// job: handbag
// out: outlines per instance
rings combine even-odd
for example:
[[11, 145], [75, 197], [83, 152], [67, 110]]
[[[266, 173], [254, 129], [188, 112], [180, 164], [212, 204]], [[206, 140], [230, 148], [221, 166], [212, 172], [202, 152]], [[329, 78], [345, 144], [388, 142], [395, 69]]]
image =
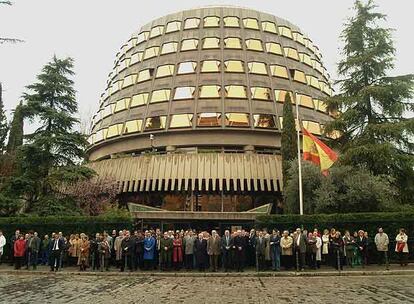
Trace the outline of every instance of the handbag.
[[403, 242], [399, 242], [397, 245], [397, 251], [399, 252], [403, 252], [405, 245], [405, 243]]

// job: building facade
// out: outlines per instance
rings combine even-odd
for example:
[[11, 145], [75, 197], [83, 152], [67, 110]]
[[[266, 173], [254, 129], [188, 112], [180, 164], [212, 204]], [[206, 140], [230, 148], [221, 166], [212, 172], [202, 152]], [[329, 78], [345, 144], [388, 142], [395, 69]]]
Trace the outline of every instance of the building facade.
[[127, 41], [116, 56], [113, 70], [109, 75], [106, 89], [101, 98], [97, 114], [93, 117], [88, 150], [90, 165], [102, 177], [112, 178], [119, 183], [120, 197], [125, 202], [133, 202], [172, 211], [243, 212], [271, 202], [277, 207], [283, 189], [280, 156], [281, 131], [283, 124], [283, 103], [287, 94], [291, 94], [293, 102], [298, 103], [300, 123], [315, 135], [321, 135], [324, 124], [332, 119], [323, 100], [332, 94], [328, 73], [324, 67], [319, 49], [298, 27], [285, 20], [266, 13], [235, 7], [207, 7], [171, 14], [146, 24]]

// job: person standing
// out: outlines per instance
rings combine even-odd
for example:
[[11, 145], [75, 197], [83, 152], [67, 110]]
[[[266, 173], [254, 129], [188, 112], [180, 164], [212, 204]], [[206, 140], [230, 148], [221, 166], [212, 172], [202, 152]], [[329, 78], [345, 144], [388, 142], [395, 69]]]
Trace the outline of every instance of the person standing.
[[287, 270], [291, 268], [293, 264], [293, 259], [292, 261], [293, 255], [293, 238], [290, 236], [288, 231], [287, 230], [283, 232], [283, 235], [280, 241], [281, 251], [281, 259], [282, 264], [285, 268]]
[[335, 236], [332, 240], [332, 245], [334, 257], [336, 258], [335, 268], [338, 270], [343, 270], [344, 247], [344, 242], [340, 232], [338, 231], [335, 232]]
[[86, 234], [82, 233], [80, 236], [80, 240], [79, 249], [80, 250], [78, 262], [78, 266], [80, 267], [80, 271], [85, 271], [88, 266], [89, 268], [89, 259], [90, 247], [90, 243]]
[[144, 244], [144, 237], [142, 231], [137, 231], [135, 238], [135, 259], [134, 270], [142, 269], [143, 268], [143, 264]]
[[121, 269], [120, 270], [122, 273], [127, 267], [131, 273], [133, 269], [132, 266], [132, 256], [134, 252], [134, 247], [135, 243], [133, 239], [131, 238], [130, 231], [127, 230], [125, 233], [125, 237], [123, 238], [121, 243], [122, 257]]
[[407, 266], [407, 257], [409, 252], [408, 245], [408, 237], [406, 233], [405, 234], [405, 229], [401, 228], [399, 231], [399, 233], [396, 237], [396, 242], [395, 253], [396, 251], [399, 257], [400, 266]]
[[207, 242], [203, 237], [203, 233], [199, 233], [198, 238], [194, 243], [194, 253], [195, 251], [196, 264], [200, 272], [201, 271], [205, 271], [208, 262], [207, 247]]
[[212, 230], [212, 236], [208, 239], [207, 244], [207, 250], [208, 254], [210, 257], [210, 266], [212, 270], [212, 272], [216, 272], [218, 269], [218, 262], [220, 254], [220, 248], [221, 242], [220, 237], [217, 233], [216, 230]]
[[293, 246], [295, 254], [296, 260], [296, 269], [299, 270], [304, 271], [306, 252], [306, 238], [304, 234], [302, 232], [300, 228], [297, 228], [295, 233], [294, 236], [294, 241]]
[[13, 253], [14, 251], [15, 265], [15, 269], [20, 269], [22, 265], [24, 257], [25, 257], [26, 246], [26, 242], [23, 235], [21, 233], [18, 237], [18, 238], [14, 243], [14, 248]]
[[49, 255], [50, 247], [49, 249], [50, 244], [50, 240], [48, 235], [45, 235], [43, 241], [42, 239], [41, 248], [41, 259], [42, 265], [48, 265], [49, 263]]
[[387, 234], [383, 232], [383, 228], [379, 228], [374, 240], [374, 241], [376, 245], [377, 251], [379, 255], [378, 260], [378, 265], [382, 265], [382, 264], [385, 259], [386, 268], [388, 269], [389, 268], [388, 251], [389, 239]]
[[347, 266], [353, 267], [355, 262], [354, 261], [354, 251], [355, 241], [353, 237], [347, 229], [345, 232], [345, 233], [344, 237], [343, 237], [345, 249], [345, 254], [346, 258]]
[[166, 270], [170, 270], [172, 261], [173, 241], [170, 237], [168, 233], [169, 232], [164, 232], [163, 238], [160, 241], [160, 247], [161, 253], [160, 258], [161, 266], [161, 270], [166, 271]]
[[13, 266], [15, 264], [14, 257], [14, 242], [18, 240], [20, 235], [20, 230], [16, 230], [14, 235], [10, 238], [11, 257], [13, 257], [10, 260], [10, 266]]
[[327, 229], [325, 229], [321, 238], [322, 244], [322, 248], [321, 252], [322, 256], [322, 260], [326, 266], [328, 264], [329, 250], [329, 230]]
[[1, 264], [1, 260], [4, 253], [4, 248], [6, 244], [6, 239], [4, 235], [3, 234], [2, 230], [0, 230], [0, 266]]
[[233, 240], [234, 258], [236, 271], [241, 272], [245, 271], [244, 270], [244, 262], [245, 252], [247, 244], [246, 239], [245, 237], [241, 235], [241, 230], [237, 230], [237, 231]]
[[188, 270], [193, 269], [194, 263], [193, 264], [194, 258], [194, 245], [196, 238], [192, 230], [189, 230], [187, 234], [185, 236], [183, 240], [184, 245], [185, 263], [185, 268]]
[[322, 260], [322, 240], [318, 233], [316, 232], [314, 232], [313, 235], [314, 236], [316, 240], [316, 245], [315, 243], [316, 249], [316, 268], [320, 269], [320, 265]]
[[34, 232], [30, 238], [28, 242], [28, 251], [29, 249], [28, 259], [27, 270], [31, 265], [33, 266], [33, 270], [37, 270], [38, 257], [38, 253], [39, 255], [41, 241], [39, 237], [37, 232]]
[[143, 244], [144, 253], [143, 254], [144, 270], [148, 270], [153, 268], [153, 266], [155, 251], [156, 241], [154, 237], [152, 237], [148, 230], [146, 231], [145, 232], [145, 236]]
[[231, 249], [233, 245], [232, 238], [230, 234], [229, 230], [225, 230], [224, 236], [221, 239], [221, 245], [222, 261], [222, 265], [224, 269], [225, 272], [228, 272], [230, 270], [232, 262], [231, 259]]
[[99, 259], [100, 271], [103, 272], [104, 270], [109, 271], [110, 248], [111, 247], [106, 236], [104, 235], [100, 237], [100, 242], [98, 242], [98, 253]]
[[316, 244], [317, 240], [315, 235], [317, 235], [317, 232], [314, 236], [314, 233], [310, 232], [308, 233], [307, 242], [307, 252], [309, 257], [308, 260], [308, 264], [310, 268], [315, 269], [317, 268], [317, 263], [316, 259], [317, 249]]
[[50, 243], [50, 261], [51, 271], [58, 271], [60, 264], [60, 256], [64, 246], [63, 244], [63, 240], [60, 239], [58, 234], [57, 233], [53, 233], [53, 239]]
[[114, 242], [115, 260], [116, 265], [119, 269], [121, 267], [122, 255], [122, 246], [121, 246], [123, 238], [123, 231], [121, 230], [120, 229], [119, 233]]
[[364, 231], [359, 229], [358, 234], [356, 241], [356, 245], [360, 256], [362, 261], [362, 266], [364, 267], [368, 265], [368, 241], [364, 234]]
[[266, 245], [266, 241], [263, 235], [263, 231], [259, 231], [255, 241], [256, 264], [256, 269], [257, 271], [261, 271], [264, 270], [265, 257]]
[[183, 262], [183, 244], [182, 239], [179, 232], [177, 232], [173, 241], [173, 250], [172, 259], [175, 271], [176, 270], [180, 270], [181, 267]]

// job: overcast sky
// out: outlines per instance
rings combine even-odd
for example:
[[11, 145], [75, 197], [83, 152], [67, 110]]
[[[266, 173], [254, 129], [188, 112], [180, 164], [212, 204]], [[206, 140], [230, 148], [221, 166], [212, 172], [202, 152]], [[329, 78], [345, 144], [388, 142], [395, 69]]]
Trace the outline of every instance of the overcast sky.
[[[218, 1], [206, 0], [153, 0], [149, 1], [127, 0], [13, 0], [13, 6], [0, 6], [0, 36], [20, 38], [26, 42], [17, 44], [0, 44], [0, 80], [3, 84], [5, 108], [9, 110], [13, 109], [24, 91], [24, 87], [33, 82], [44, 64], [48, 62], [55, 53], [59, 57], [71, 56], [75, 61], [75, 85], [82, 120], [90, 116], [97, 109], [100, 95], [103, 91], [108, 74], [111, 70], [115, 56], [120, 47], [129, 39], [132, 33], [151, 20], [173, 12], [202, 6], [220, 4], [236, 5], [263, 11], [284, 18], [297, 25], [307, 34], [321, 50], [324, 64], [332, 76], [336, 76], [336, 64], [340, 58], [339, 45], [339, 36], [343, 23], [350, 14], [353, 0], [334, 1], [330, 0], [270, 0], [222, 0]], [[406, 74], [414, 72], [413, 48], [413, 23], [414, 1], [406, 0], [376, 0], [380, 11], [388, 15], [387, 26], [395, 29], [394, 35], [397, 57], [394, 74]]]

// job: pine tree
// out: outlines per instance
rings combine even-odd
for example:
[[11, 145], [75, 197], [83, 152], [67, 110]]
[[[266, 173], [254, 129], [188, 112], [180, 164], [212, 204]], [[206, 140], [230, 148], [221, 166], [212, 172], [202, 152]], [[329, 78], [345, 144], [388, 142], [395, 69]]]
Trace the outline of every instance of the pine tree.
[[17, 150], [23, 143], [24, 118], [22, 106], [22, 102], [18, 105], [17, 105], [14, 111], [13, 119], [11, 124], [9, 138], [8, 137], [7, 149], [7, 153], [12, 154], [14, 154]]
[[297, 159], [297, 136], [294, 116], [293, 114], [291, 97], [290, 94], [286, 94], [283, 109], [283, 125], [281, 137], [281, 146], [282, 166], [283, 182], [284, 188], [286, 188], [291, 160]]
[[3, 101], [2, 96], [2, 84], [0, 81], [0, 155], [4, 153], [5, 147], [5, 143], [7, 135], [9, 130], [9, 126], [7, 120], [7, 118], [5, 114]]
[[383, 174], [393, 178], [403, 200], [411, 200], [414, 194], [414, 118], [408, 118], [407, 112], [414, 110], [414, 103], [409, 100], [413, 97], [414, 75], [389, 76], [389, 72], [394, 68], [395, 50], [393, 43], [391, 29], [381, 27], [377, 24], [385, 20], [386, 16], [375, 11], [377, 6], [370, 0], [365, 3], [359, 1], [355, 2], [355, 16], [351, 17], [346, 24], [341, 36], [344, 43], [343, 53], [344, 59], [338, 64], [338, 72], [341, 78], [338, 82], [340, 89], [340, 93], [328, 101], [328, 105], [331, 110], [339, 110], [340, 115], [337, 119], [326, 126], [327, 133], [337, 130], [341, 133], [341, 137], [335, 141], [341, 150], [341, 163], [359, 166], [366, 168], [376, 175]]

